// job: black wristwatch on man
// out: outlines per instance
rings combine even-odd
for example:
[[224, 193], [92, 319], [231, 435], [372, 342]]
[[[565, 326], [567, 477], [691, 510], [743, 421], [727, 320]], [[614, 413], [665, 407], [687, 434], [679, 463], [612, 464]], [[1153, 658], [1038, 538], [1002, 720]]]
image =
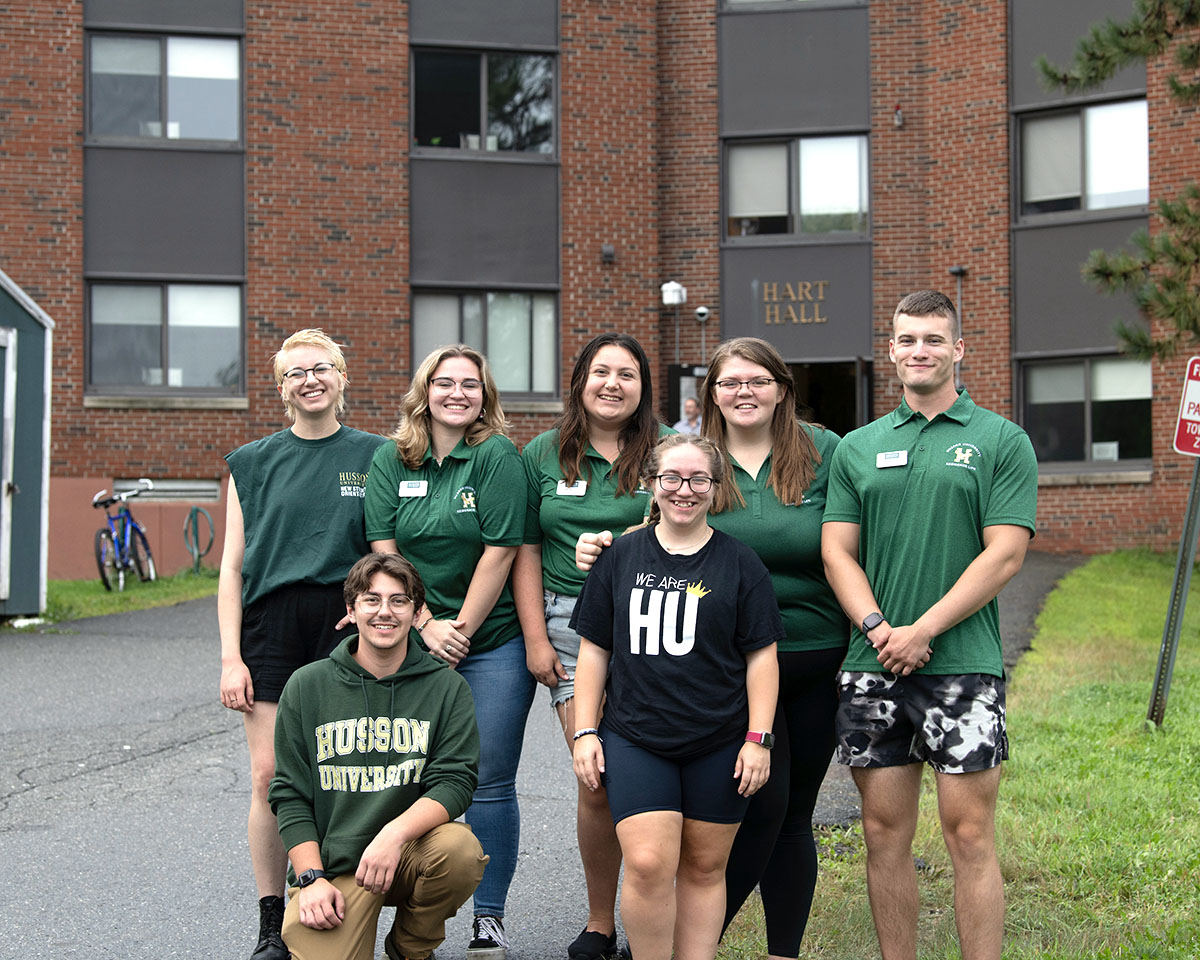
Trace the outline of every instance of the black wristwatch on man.
[[879, 626], [885, 619], [881, 612], [876, 611], [867, 615], [862, 622], [861, 627], [862, 632], [867, 643], [871, 644], [868, 635], [871, 630]]
[[329, 879], [332, 875], [327, 873], [322, 870], [310, 869], [303, 872], [297, 876], [297, 884], [299, 888], [307, 887], [319, 879]]

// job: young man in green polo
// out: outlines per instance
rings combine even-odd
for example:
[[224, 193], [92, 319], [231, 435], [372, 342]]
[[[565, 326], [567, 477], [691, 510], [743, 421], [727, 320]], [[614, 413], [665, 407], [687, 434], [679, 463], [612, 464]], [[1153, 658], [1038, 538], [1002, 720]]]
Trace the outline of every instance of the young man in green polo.
[[846, 436], [833, 454], [821, 549], [829, 582], [855, 628], [841, 678], [837, 725], [839, 762], [850, 765], [861, 794], [870, 900], [883, 960], [915, 960], [918, 894], [911, 849], [924, 763], [935, 770], [941, 825], [955, 870], [955, 915], [963, 960], [1000, 960], [1003, 925], [1003, 885], [994, 843], [994, 816], [1002, 761], [1008, 757], [1004, 718], [1004, 676], [996, 597], [1020, 568], [1035, 528], [1037, 461], [1026, 433], [1003, 417], [979, 407], [955, 383], [955, 366], [965, 352], [953, 303], [940, 292], [924, 291], [906, 296], [895, 310], [889, 353], [904, 391], [899, 408]]

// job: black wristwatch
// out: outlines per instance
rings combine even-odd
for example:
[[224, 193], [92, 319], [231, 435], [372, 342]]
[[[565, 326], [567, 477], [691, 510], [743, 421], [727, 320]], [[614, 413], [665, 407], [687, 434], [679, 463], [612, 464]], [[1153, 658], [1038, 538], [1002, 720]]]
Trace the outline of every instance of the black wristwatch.
[[861, 627], [864, 637], [873, 629], [881, 624], [885, 619], [881, 612], [876, 611], [867, 615], [862, 622]]
[[297, 884], [299, 888], [307, 887], [319, 879], [329, 879], [330, 875], [321, 870], [314, 869], [310, 869], [305, 871], [297, 876]]
[[771, 751], [776, 740], [772, 732], [765, 732], [751, 731], [746, 734], [745, 741], [757, 743], [766, 749]]

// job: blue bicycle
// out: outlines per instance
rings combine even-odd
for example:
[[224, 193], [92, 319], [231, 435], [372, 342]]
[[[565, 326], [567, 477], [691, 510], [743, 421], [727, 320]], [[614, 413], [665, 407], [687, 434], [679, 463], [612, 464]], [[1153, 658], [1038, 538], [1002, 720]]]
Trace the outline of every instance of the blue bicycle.
[[[124, 590], [126, 571], [135, 571], [142, 582], [150, 582], [156, 580], [156, 569], [144, 528], [135, 520], [126, 501], [153, 488], [153, 480], [141, 478], [137, 489], [107, 497], [108, 490], [100, 490], [93, 498], [92, 507], [105, 509], [107, 525], [96, 532], [94, 540], [95, 554], [101, 581], [107, 591], [112, 591], [114, 583], [118, 591]], [[111, 508], [119, 503], [120, 507], [115, 514]]]

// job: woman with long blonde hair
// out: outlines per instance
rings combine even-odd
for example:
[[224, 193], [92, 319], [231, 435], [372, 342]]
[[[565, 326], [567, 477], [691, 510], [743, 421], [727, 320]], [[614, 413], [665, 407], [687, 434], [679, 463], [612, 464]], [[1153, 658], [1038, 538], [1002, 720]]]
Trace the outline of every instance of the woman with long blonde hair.
[[474, 898], [474, 928], [467, 955], [472, 960], [504, 960], [509, 945], [503, 922], [507, 893], [515, 870], [519, 845], [519, 811], [515, 783], [526, 719], [537, 683], [526, 668], [526, 651], [507, 578], [524, 531], [525, 477], [515, 446], [505, 435], [506, 424], [495, 382], [485, 356], [472, 348], [458, 343], [432, 351], [418, 367], [401, 404], [400, 420], [389, 442], [376, 451], [366, 486], [366, 536], [375, 552], [403, 554], [418, 569], [426, 586], [426, 601], [415, 622], [424, 648], [464, 676], [473, 693], [481, 742], [479, 784], [465, 817], [490, 859]]

